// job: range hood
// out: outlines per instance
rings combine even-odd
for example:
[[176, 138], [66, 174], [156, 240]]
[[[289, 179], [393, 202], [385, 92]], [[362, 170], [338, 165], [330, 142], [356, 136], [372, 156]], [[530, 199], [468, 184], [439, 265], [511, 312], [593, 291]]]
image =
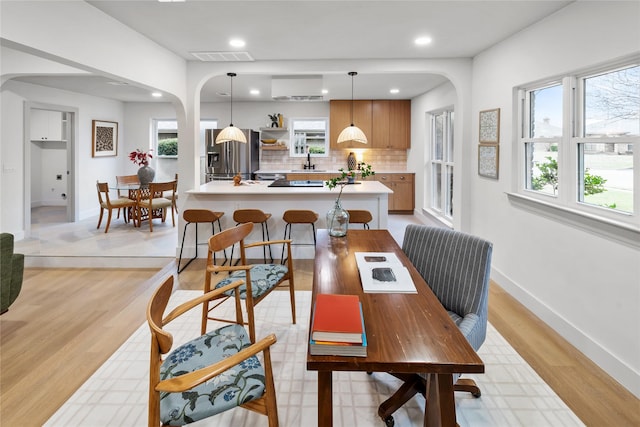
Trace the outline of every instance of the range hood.
[[272, 88], [271, 95], [274, 100], [283, 101], [323, 101], [322, 88], [322, 76], [317, 76], [276, 76], [272, 77]]

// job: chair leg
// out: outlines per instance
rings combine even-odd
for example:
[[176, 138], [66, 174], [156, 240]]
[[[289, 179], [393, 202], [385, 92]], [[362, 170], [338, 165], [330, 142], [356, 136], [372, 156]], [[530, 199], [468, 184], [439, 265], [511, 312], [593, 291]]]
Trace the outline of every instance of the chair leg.
[[424, 394], [425, 387], [425, 383], [423, 378], [416, 374], [392, 374], [404, 381], [401, 387], [389, 398], [379, 405], [378, 414], [387, 426], [393, 426], [394, 423], [392, 414], [401, 407], [409, 400], [418, 393]]
[[99, 229], [103, 218], [104, 209], [102, 208], [101, 207], [99, 219], [97, 227], [97, 229]]
[[178, 265], [177, 268], [177, 272], [178, 274], [182, 272], [196, 257], [197, 259], [197, 222], [196, 225], [196, 242], [195, 253], [195, 257], [190, 259], [185, 265], [182, 269], [180, 269], [180, 265], [183, 251], [185, 236], [186, 237], [187, 226], [191, 223], [187, 222], [184, 228], [183, 235], [180, 252]]
[[[285, 227], [283, 240], [286, 240], [287, 238], [287, 229], [289, 232], [289, 237], [290, 239], [292, 224], [290, 223], [286, 223]], [[283, 243], [282, 250], [281, 260], [281, 264], [284, 265], [285, 258], [284, 257], [286, 247], [286, 243]]]
[[481, 396], [481, 391], [473, 379], [467, 378], [458, 378], [457, 382], [454, 385], [454, 391], [458, 391], [467, 392], [471, 393], [473, 397], [478, 398]]
[[[270, 239], [269, 234], [268, 225], [265, 220], [265, 222], [261, 223], [263, 241], [269, 241]], [[270, 258], [271, 259], [271, 263], [273, 263], [274, 259], [272, 254], [271, 245], [268, 245]], [[263, 246], [264, 263], [265, 262], [266, 264], [266, 247]], [[266, 240], [265, 237], [265, 230], [266, 232]]]
[[105, 233], [107, 233], [109, 228], [112, 216], [112, 209], [109, 209], [108, 215], [107, 222], [105, 230]]
[[[227, 262], [228, 258], [227, 259], [226, 249], [223, 249], [224, 259], [223, 265]], [[217, 224], [218, 222], [219, 232], [222, 232], [221, 223], [219, 218], [218, 217]]]

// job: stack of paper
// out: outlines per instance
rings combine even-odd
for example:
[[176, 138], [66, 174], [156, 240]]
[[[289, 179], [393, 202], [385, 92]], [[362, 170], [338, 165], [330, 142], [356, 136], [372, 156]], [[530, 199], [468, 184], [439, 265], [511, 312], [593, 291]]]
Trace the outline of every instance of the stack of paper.
[[309, 350], [311, 355], [363, 356], [367, 355], [367, 345], [361, 304], [357, 295], [321, 294], [317, 294], [313, 317]]
[[403, 265], [395, 254], [391, 252], [356, 252], [355, 255], [364, 293], [417, 293], [415, 286], [407, 268]]

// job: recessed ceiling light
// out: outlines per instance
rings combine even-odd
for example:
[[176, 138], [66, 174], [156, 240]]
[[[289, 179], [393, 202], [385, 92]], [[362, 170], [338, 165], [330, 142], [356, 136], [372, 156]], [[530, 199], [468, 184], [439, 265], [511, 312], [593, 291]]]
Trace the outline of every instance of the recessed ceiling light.
[[251, 89], [250, 92], [251, 95], [259, 95], [260, 93], [261, 92], [257, 89]]
[[321, 93], [324, 94], [328, 94], [329, 91], [326, 89], [322, 89]]
[[419, 46], [422, 46], [430, 44], [432, 41], [431, 37], [426, 36], [422, 36], [415, 39], [414, 43]]
[[390, 93], [392, 94], [396, 94], [399, 93], [399, 89], [398, 89], [392, 88], [394, 89], [390, 89]]
[[153, 92], [151, 95], [154, 97], [159, 98], [157, 97], [162, 97], [162, 93], [158, 92]]
[[233, 47], [238, 47], [236, 48], [244, 47], [246, 43], [245, 42], [244, 40], [238, 39], [231, 39], [229, 42], [229, 44]]

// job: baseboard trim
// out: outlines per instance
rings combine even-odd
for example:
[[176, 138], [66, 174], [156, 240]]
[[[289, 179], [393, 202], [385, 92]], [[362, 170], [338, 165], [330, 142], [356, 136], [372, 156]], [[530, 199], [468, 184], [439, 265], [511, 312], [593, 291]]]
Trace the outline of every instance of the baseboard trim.
[[609, 375], [637, 397], [640, 398], [640, 374], [627, 364], [573, 325], [558, 313], [551, 309], [534, 295], [511, 280], [496, 268], [492, 268], [491, 277], [497, 284], [528, 309], [588, 358], [600, 367]]
[[47, 256], [25, 255], [25, 267], [34, 268], [138, 268], [142, 269], [153, 268], [164, 268], [167, 264], [176, 261], [173, 257], [92, 257], [72, 256]]

